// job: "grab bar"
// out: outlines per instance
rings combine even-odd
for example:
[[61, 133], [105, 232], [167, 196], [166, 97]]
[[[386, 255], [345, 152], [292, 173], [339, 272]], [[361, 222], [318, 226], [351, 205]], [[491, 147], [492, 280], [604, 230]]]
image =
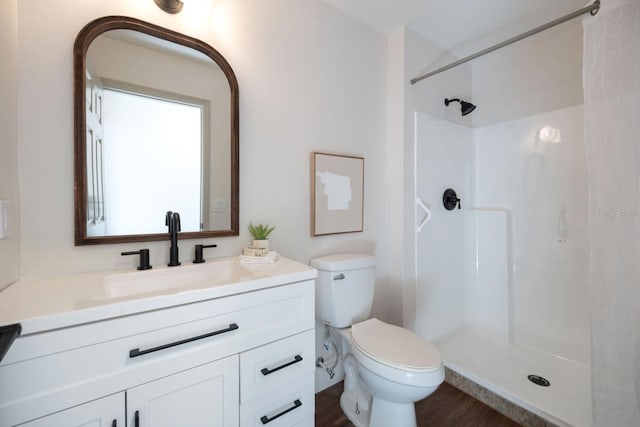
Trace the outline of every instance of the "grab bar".
[[425, 216], [416, 229], [416, 233], [417, 233], [421, 232], [424, 227], [431, 219], [431, 212], [430, 210], [422, 200], [418, 197], [416, 200], [416, 204], [421, 208], [422, 208], [425, 214]]
[[130, 358], [138, 357], [139, 356], [150, 353], [166, 349], [198, 340], [221, 334], [236, 330], [240, 328], [236, 323], [232, 323], [226, 328], [201, 335], [194, 337], [189, 338], [166, 344], [148, 349], [144, 350], [137, 348], [130, 350], [129, 355]]

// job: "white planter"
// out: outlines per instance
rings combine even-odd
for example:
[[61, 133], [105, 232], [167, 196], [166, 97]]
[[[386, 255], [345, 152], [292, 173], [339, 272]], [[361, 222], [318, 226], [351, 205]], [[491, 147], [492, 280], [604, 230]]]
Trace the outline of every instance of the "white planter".
[[254, 238], [252, 247], [257, 248], [269, 249], [269, 241], [268, 239], [260, 240], [255, 240]]

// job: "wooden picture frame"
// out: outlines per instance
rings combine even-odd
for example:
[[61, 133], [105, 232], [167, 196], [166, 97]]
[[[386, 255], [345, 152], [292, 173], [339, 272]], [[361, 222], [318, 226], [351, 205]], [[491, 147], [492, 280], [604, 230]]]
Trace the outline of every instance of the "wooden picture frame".
[[363, 232], [364, 182], [364, 157], [342, 155], [318, 152], [312, 152], [311, 157], [311, 236], [317, 236], [357, 232]]

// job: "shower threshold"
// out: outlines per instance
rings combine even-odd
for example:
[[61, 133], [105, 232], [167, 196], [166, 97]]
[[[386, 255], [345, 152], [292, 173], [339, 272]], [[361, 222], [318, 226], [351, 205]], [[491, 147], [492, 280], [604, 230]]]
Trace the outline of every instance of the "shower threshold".
[[[589, 366], [556, 356], [517, 345], [493, 340], [473, 329], [469, 328], [434, 342], [441, 352], [448, 371], [447, 381], [473, 395], [523, 425], [550, 425], [584, 427], [591, 426], [591, 387]], [[542, 376], [550, 382], [550, 386], [541, 386], [531, 382], [527, 377], [531, 375]], [[536, 416], [528, 416], [525, 411], [520, 413], [509, 408], [508, 401]]]

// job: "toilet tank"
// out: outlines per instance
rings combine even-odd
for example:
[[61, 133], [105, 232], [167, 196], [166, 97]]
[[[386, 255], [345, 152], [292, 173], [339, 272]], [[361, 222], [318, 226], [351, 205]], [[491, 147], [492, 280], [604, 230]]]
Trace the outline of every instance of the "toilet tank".
[[313, 258], [309, 264], [318, 270], [315, 289], [316, 297], [316, 319], [321, 322], [339, 328], [348, 327], [355, 323], [368, 319], [370, 314], [373, 300], [375, 284], [375, 258], [371, 255], [359, 253], [342, 253]]

